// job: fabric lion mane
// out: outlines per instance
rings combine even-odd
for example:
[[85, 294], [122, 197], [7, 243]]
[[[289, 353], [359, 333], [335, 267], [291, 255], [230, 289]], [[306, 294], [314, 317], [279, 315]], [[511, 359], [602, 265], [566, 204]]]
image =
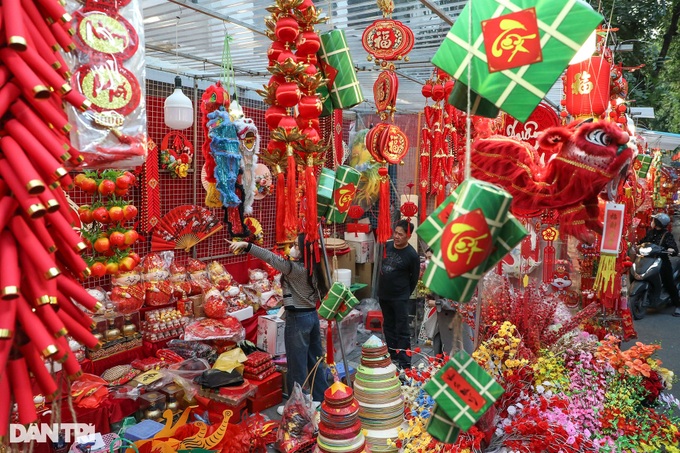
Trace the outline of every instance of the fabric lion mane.
[[471, 155], [471, 168], [473, 177], [499, 185], [508, 191], [513, 197], [511, 209], [515, 215], [526, 217], [538, 215], [542, 210], [553, 209], [559, 212], [560, 231], [564, 234], [570, 234], [585, 242], [592, 242], [594, 238], [593, 232], [601, 235], [603, 226], [598, 219], [600, 212], [598, 197], [608, 184], [616, 190], [628, 171], [634, 151], [628, 144], [629, 135], [612, 122], [582, 122], [563, 127], [548, 128], [538, 139], [538, 148], [544, 155], [527, 143], [503, 136], [495, 136], [475, 141]]

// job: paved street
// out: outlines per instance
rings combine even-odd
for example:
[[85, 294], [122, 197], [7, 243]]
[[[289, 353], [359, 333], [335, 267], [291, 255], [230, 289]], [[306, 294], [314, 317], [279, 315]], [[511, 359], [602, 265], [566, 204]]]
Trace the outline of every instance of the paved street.
[[[635, 328], [638, 334], [638, 339], [624, 344], [623, 348], [626, 349], [634, 344], [638, 341], [648, 344], [658, 343], [662, 346], [661, 350], [657, 352], [657, 357], [663, 361], [663, 366], [671, 370], [675, 373], [676, 377], [680, 377], [680, 318], [671, 316], [674, 308], [670, 307], [658, 312], [649, 310], [645, 318], [634, 322]], [[675, 383], [674, 387], [670, 391], [676, 398], [680, 399], [680, 381]]]

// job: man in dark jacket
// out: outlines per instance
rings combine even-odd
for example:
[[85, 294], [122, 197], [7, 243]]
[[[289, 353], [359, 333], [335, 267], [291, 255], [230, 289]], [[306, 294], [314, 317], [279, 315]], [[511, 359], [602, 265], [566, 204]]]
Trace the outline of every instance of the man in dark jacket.
[[413, 224], [405, 220], [400, 220], [394, 228], [393, 241], [388, 241], [385, 247], [386, 254], [382, 261], [381, 266], [378, 287], [378, 296], [383, 315], [383, 330], [386, 342], [392, 359], [401, 369], [411, 368], [411, 360], [405, 351], [410, 348], [409, 305], [410, 296], [416, 287], [419, 278], [420, 260], [417, 252], [408, 242], [414, 228]]
[[678, 255], [678, 247], [672, 235], [668, 230], [668, 226], [670, 223], [670, 217], [664, 213], [660, 213], [652, 216], [652, 227], [647, 232], [645, 236], [639, 243], [652, 243], [660, 246], [665, 249], [669, 254], [661, 254], [661, 267], [660, 274], [663, 285], [669, 295], [674, 306], [676, 307], [673, 316], [680, 317], [680, 297], [673, 276], [672, 266], [669, 257]]

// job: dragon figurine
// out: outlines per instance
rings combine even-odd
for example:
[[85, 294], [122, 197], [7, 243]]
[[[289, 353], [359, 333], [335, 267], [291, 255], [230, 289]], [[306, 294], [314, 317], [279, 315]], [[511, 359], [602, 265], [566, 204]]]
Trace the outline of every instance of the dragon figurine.
[[595, 239], [593, 233], [602, 234], [602, 223], [598, 220], [600, 209], [598, 202], [599, 196], [607, 186], [606, 197], [613, 200], [619, 185], [625, 179], [633, 156], [633, 149], [629, 144], [629, 135], [613, 123], [600, 121], [575, 123], [565, 127], [548, 128], [539, 138], [537, 144], [543, 155], [538, 150], [523, 142], [503, 136], [495, 136], [475, 141], [471, 155], [471, 168], [473, 177], [502, 186], [513, 196], [512, 210], [517, 216], [534, 217], [544, 210], [556, 210], [559, 214], [560, 231], [564, 234], [570, 234], [585, 242], [591, 242]]

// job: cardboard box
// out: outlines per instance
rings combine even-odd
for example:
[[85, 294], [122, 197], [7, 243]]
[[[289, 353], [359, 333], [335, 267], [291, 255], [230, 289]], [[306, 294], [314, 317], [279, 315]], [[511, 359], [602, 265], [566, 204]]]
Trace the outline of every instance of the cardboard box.
[[[350, 269], [352, 273], [354, 277], [355, 271], [356, 253], [354, 247], [349, 247], [349, 252], [341, 255], [340, 254], [336, 255], [337, 259], [337, 269]], [[332, 269], [334, 269], [333, 260], [334, 255], [332, 250], [327, 251], [328, 262]]]
[[263, 315], [258, 318], [257, 347], [275, 356], [277, 356], [285, 354], [285, 346], [284, 335], [285, 321], [274, 315]]
[[356, 241], [345, 239], [348, 245], [354, 249], [355, 253], [355, 263], [374, 263], [374, 247], [375, 243], [373, 240], [367, 241]]
[[363, 283], [368, 285], [368, 286], [359, 290], [354, 293], [356, 297], [360, 300], [371, 297], [372, 288], [372, 284], [373, 272], [374, 263], [366, 263], [356, 264], [356, 270], [354, 278], [354, 283]]

